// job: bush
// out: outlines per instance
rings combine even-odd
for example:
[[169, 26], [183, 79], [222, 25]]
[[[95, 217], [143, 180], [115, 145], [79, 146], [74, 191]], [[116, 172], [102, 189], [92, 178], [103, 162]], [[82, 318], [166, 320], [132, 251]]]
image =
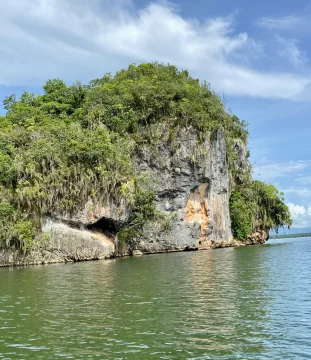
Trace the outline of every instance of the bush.
[[230, 198], [230, 215], [231, 219], [233, 236], [239, 240], [244, 240], [253, 232], [259, 229], [263, 229], [268, 230], [273, 229], [277, 232], [280, 227], [286, 226], [290, 227], [292, 223], [291, 215], [287, 206], [284, 202], [283, 194], [278, 191], [273, 185], [264, 183], [260, 181], [256, 180], [236, 187], [232, 192]]
[[238, 240], [245, 240], [249, 234], [251, 234], [253, 227], [253, 215], [251, 207], [247, 204], [241, 193], [233, 189], [230, 199], [229, 205], [231, 221], [232, 231], [233, 237]]

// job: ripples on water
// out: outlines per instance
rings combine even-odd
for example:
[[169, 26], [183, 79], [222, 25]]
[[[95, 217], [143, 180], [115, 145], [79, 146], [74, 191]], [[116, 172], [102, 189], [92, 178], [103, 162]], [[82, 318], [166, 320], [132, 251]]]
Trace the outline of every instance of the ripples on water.
[[0, 359], [202, 359], [311, 359], [311, 271], [310, 267], [311, 249], [311, 239], [275, 241], [264, 246], [185, 253], [157, 255], [97, 262], [27, 268], [0, 269]]

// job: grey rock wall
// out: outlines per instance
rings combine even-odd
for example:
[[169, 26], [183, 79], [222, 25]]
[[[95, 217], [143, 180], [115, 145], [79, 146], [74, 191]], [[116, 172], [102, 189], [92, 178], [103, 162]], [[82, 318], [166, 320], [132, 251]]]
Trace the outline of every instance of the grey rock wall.
[[182, 130], [178, 137], [177, 141], [179, 148], [173, 151], [170, 145], [165, 141], [161, 143], [156, 151], [149, 148], [144, 149], [138, 154], [136, 162], [141, 170], [147, 173], [152, 177], [157, 196], [157, 209], [173, 219], [169, 230], [161, 228], [161, 224], [149, 222], [144, 226], [142, 236], [135, 240], [133, 246], [144, 252], [157, 252], [189, 250], [212, 247], [218, 242], [227, 243], [232, 242], [232, 237], [229, 210], [229, 178], [226, 157], [226, 144], [224, 133], [219, 130], [207, 137], [203, 143], [198, 143], [196, 130], [192, 129]]
[[[230, 194], [226, 142], [223, 131], [216, 130], [199, 143], [196, 130], [191, 128], [181, 129], [172, 143], [164, 133], [156, 149], [146, 145], [136, 154], [134, 161], [139, 172], [146, 175], [157, 195], [156, 205], [158, 210], [165, 215], [169, 222], [149, 221], [142, 227], [141, 235], [131, 242], [130, 249], [124, 247], [121, 253], [126, 254], [140, 251], [144, 253], [155, 253], [203, 249], [232, 246], [241, 246], [246, 243], [234, 241], [232, 236], [229, 209], [229, 198]], [[46, 239], [45, 243], [41, 242], [27, 254], [3, 250], [0, 254], [0, 266], [40, 264], [59, 262], [67, 262], [110, 258], [115, 255], [118, 247], [116, 234], [118, 227], [126, 224], [131, 210], [125, 202], [116, 202], [111, 199], [103, 201], [98, 198], [97, 202], [89, 201], [75, 214], [54, 214], [53, 218], [44, 218], [42, 232]], [[237, 155], [236, 165], [239, 176], [248, 176], [248, 163], [245, 145], [237, 140], [233, 148]], [[268, 235], [256, 234], [248, 239], [249, 244], [265, 242]], [[114, 227], [112, 231], [108, 228], [112, 223]]]
[[46, 218], [43, 222], [42, 233], [42, 239], [38, 241], [35, 247], [28, 252], [24, 254], [19, 251], [4, 250], [0, 250], [0, 267], [7, 266], [34, 265], [54, 263], [63, 263], [80, 261], [105, 259], [113, 256], [115, 251], [115, 247], [112, 240], [102, 234], [74, 228], [72, 228], [66, 224]]

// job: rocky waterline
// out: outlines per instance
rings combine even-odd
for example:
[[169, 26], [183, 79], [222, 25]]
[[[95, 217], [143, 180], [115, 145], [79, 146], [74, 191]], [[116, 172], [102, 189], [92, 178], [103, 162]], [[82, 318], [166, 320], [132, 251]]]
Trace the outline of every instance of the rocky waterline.
[[264, 244], [267, 240], [268, 235], [264, 232], [258, 232], [244, 242], [233, 240], [229, 242], [219, 241], [214, 242], [211, 240], [206, 243], [204, 247], [199, 246], [190, 248], [178, 248], [176, 244], [172, 244], [171, 248], [167, 248], [163, 250], [143, 252], [138, 249], [128, 250], [123, 253], [116, 254], [116, 249], [113, 242], [102, 234], [84, 231], [84, 238], [72, 236], [77, 229], [66, 229], [67, 235], [58, 238], [54, 238], [47, 243], [44, 248], [33, 249], [27, 253], [23, 253], [19, 251], [5, 250], [0, 250], [0, 267], [25, 266], [62, 263], [70, 263], [84, 261], [104, 260], [122, 256], [137, 256], [146, 254], [178, 252], [185, 251], [210, 250], [219, 248], [238, 247], [250, 245], [255, 245]]

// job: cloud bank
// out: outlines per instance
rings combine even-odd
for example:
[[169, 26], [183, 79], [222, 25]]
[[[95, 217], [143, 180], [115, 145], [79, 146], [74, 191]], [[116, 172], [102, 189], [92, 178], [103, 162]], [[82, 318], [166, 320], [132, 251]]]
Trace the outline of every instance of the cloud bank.
[[293, 226], [299, 228], [310, 227], [311, 223], [311, 206], [308, 206], [296, 205], [292, 203], [287, 204], [291, 213], [293, 220]]
[[[212, 87], [229, 95], [244, 95], [256, 97], [294, 99], [303, 94], [311, 83], [311, 78], [295, 72], [259, 71], [251, 66], [253, 59], [262, 56], [262, 46], [245, 32], [236, 32], [234, 28], [235, 16], [231, 14], [226, 17], [208, 18], [203, 22], [183, 18], [176, 7], [167, 3], [153, 3], [137, 11], [130, 0], [101, 1], [97, 0], [84, 1], [80, 0], [0, 0], [1, 21], [0, 30], [0, 65], [3, 70], [0, 74], [0, 84], [10, 86], [25, 84], [30, 85], [42, 84], [47, 78], [61, 77], [70, 82], [80, 79], [84, 81], [100, 76], [109, 71], [113, 72], [119, 68], [134, 62], [156, 61], [175, 64], [179, 67], [188, 69], [196, 76], [209, 81]], [[297, 52], [292, 61], [296, 62], [302, 59]], [[265, 23], [271, 23], [266, 18]]]

